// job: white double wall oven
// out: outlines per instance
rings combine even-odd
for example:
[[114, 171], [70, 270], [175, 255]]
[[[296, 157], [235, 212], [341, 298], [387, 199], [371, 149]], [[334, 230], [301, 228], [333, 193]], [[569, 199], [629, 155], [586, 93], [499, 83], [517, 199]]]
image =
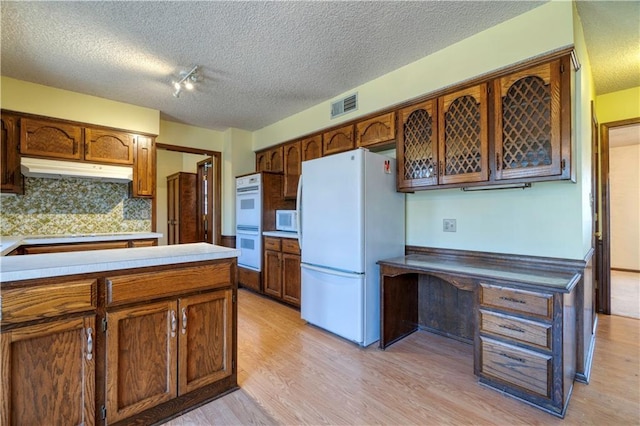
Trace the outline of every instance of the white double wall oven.
[[259, 173], [236, 178], [236, 246], [241, 252], [238, 258], [238, 266], [257, 271], [261, 270], [261, 244], [262, 225], [261, 221], [262, 201], [261, 175]]

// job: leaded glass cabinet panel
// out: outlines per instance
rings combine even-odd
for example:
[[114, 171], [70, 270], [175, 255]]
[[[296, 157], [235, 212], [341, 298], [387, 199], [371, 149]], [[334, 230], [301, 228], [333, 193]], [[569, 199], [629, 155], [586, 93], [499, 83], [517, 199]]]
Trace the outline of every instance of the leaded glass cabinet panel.
[[486, 84], [482, 84], [439, 97], [439, 179], [442, 184], [460, 183], [486, 181], [488, 177], [488, 136], [487, 95]]
[[399, 126], [397, 150], [398, 154], [398, 190], [411, 190], [415, 188], [429, 186], [438, 184], [437, 174], [438, 170], [436, 100], [430, 100], [400, 110], [399, 117]]
[[561, 132], [561, 96], [560, 83], [561, 61], [558, 60], [538, 66], [497, 79], [494, 83], [495, 102], [496, 156], [496, 179], [509, 179], [558, 175], [562, 173]]

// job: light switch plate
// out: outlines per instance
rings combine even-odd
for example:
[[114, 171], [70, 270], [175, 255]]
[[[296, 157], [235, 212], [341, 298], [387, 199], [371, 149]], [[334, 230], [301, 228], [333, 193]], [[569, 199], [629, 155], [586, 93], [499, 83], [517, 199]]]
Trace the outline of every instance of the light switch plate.
[[456, 232], [456, 219], [443, 219], [443, 231], [446, 232]]

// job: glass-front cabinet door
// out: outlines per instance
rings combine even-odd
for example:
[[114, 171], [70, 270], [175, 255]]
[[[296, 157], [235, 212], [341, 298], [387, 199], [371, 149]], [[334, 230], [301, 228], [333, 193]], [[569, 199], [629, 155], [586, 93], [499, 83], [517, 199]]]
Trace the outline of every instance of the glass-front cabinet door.
[[397, 184], [399, 190], [411, 191], [415, 188], [436, 185], [438, 184], [437, 126], [436, 109], [436, 99], [417, 104], [400, 110], [398, 118], [399, 122], [398, 143], [397, 142], [398, 174]]

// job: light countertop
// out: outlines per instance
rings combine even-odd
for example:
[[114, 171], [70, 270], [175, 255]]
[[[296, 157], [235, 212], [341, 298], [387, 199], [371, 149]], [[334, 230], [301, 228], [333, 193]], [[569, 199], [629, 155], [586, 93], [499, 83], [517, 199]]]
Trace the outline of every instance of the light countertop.
[[275, 237], [286, 238], [297, 239], [297, 233], [295, 232], [279, 231], [265, 231], [261, 234], [264, 236], [270, 236]]
[[204, 243], [180, 244], [179, 245], [161, 246], [70, 252], [0, 257], [0, 282], [19, 281], [31, 279], [52, 277], [97, 272], [193, 262], [213, 260], [239, 256], [240, 250]]
[[84, 234], [50, 235], [18, 236], [4, 236], [0, 237], [0, 255], [3, 256], [9, 253], [20, 245], [39, 245], [60, 244], [90, 242], [115, 241], [125, 240], [146, 239], [160, 239], [164, 234], [153, 232], [132, 232], [130, 233], [106, 233]]

